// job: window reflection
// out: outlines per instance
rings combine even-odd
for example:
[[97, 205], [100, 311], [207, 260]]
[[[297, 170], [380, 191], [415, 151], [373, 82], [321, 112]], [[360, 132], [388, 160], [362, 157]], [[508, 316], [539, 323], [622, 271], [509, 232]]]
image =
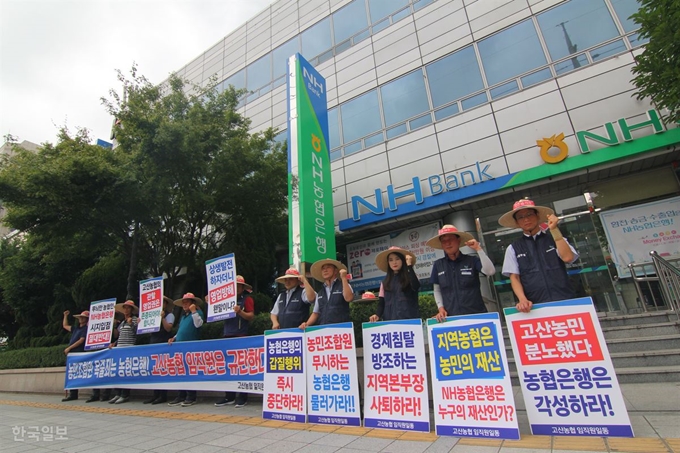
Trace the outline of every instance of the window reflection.
[[382, 129], [378, 101], [377, 90], [373, 90], [340, 106], [342, 125], [342, 130], [344, 143], [348, 143]]
[[273, 50], [272, 54], [273, 58], [273, 78], [276, 79], [286, 74], [287, 70], [287, 61], [289, 57], [300, 51], [298, 38], [295, 37]]
[[547, 11], [537, 16], [542, 33], [552, 59], [557, 60], [600, 43], [617, 36], [618, 32], [610, 13], [603, 0], [573, 0], [569, 2]]
[[429, 105], [425, 88], [423, 74], [421, 70], [416, 71], [384, 85], [380, 88], [381, 92], [384, 117], [386, 126], [390, 126], [429, 110]]
[[478, 61], [472, 46], [470, 46], [426, 66], [427, 76], [433, 103], [435, 107], [443, 105], [484, 88]]
[[546, 59], [538, 39], [537, 33], [531, 20], [526, 20], [479, 42], [478, 47], [488, 84], [493, 85], [546, 64]]
[[364, 0], [354, 0], [354, 1], [337, 11], [333, 15], [333, 24], [335, 43], [339, 43], [349, 38], [364, 29], [368, 27], [368, 20]]
[[238, 72], [227, 79], [223, 83], [225, 90], [229, 85], [233, 85], [235, 89], [239, 90], [240, 89], [245, 88], [245, 70], [242, 69]]
[[638, 0], [611, 0], [612, 5], [626, 33], [635, 30], [639, 28], [639, 24], [635, 23], [632, 19], [629, 19], [632, 14], [636, 13], [639, 9], [640, 5]]
[[271, 54], [268, 54], [247, 66], [246, 71], [247, 75], [246, 80], [248, 90], [255, 90], [271, 82]]
[[337, 107], [328, 111], [329, 138], [328, 149], [334, 149], [339, 146], [341, 143], [339, 127], [338, 109]]
[[301, 37], [302, 55], [308, 60], [312, 59], [326, 50], [332, 47], [332, 43], [330, 25], [330, 17], [328, 17], [310, 28], [302, 32]]
[[377, 22], [381, 19], [401, 9], [409, 4], [409, 0], [369, 0], [369, 6], [371, 22], [373, 24]]

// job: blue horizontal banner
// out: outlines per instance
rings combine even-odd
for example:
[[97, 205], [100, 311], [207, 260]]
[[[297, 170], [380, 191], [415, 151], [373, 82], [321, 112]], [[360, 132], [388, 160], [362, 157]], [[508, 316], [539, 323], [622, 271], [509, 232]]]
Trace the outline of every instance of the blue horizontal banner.
[[140, 388], [190, 390], [241, 391], [249, 393], [263, 393], [264, 369], [264, 336], [252, 336], [240, 338], [198, 341], [176, 342], [171, 345], [167, 343], [126, 347], [119, 347], [92, 352], [68, 354], [65, 381], [65, 389], [92, 388]]

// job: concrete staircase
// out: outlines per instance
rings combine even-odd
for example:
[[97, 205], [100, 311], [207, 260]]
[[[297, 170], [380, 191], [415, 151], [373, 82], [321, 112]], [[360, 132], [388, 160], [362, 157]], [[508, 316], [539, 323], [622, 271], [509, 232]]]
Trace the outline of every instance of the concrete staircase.
[[[620, 383], [676, 382], [680, 382], [680, 322], [675, 314], [671, 311], [658, 311], [640, 314], [613, 316], [604, 316], [599, 318], [608, 348]], [[514, 384], [518, 384], [516, 366], [505, 326], [504, 332], [511, 376]]]

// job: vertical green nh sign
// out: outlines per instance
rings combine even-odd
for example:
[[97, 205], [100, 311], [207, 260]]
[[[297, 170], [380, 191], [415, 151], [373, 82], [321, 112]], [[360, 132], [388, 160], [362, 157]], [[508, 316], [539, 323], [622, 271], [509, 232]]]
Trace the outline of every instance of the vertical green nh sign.
[[329, 258], [336, 259], [336, 253], [330, 163], [328, 148], [328, 123], [326, 89], [326, 82], [315, 69], [298, 53], [288, 59], [288, 172], [289, 194], [289, 238], [290, 264], [299, 270], [302, 262], [312, 263], [320, 259]]

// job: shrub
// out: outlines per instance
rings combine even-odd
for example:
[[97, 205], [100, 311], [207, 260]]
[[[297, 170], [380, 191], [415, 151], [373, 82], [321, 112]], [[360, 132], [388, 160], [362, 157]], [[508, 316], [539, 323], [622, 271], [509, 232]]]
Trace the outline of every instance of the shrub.
[[0, 369], [42, 368], [47, 367], [65, 366], [66, 362], [66, 356], [63, 351], [69, 345], [63, 344], [57, 346], [28, 348], [17, 350], [4, 350], [0, 351]]

